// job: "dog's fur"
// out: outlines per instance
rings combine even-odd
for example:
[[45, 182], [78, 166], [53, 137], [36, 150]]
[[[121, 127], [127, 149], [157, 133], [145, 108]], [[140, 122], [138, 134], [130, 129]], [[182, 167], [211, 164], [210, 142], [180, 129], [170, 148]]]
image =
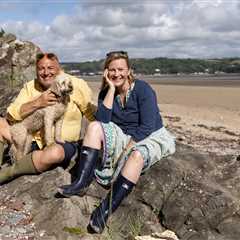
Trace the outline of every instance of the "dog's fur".
[[[54, 105], [43, 108], [37, 110], [33, 113], [20, 122], [15, 124], [10, 127], [10, 131], [12, 138], [12, 142], [10, 150], [10, 154], [14, 160], [19, 160], [31, 150], [32, 134], [38, 131], [42, 128], [44, 129], [44, 133], [45, 141], [46, 145], [48, 146], [57, 141], [61, 142], [61, 129], [63, 120], [63, 116], [65, 112], [67, 105], [70, 100], [69, 96], [73, 89], [72, 81], [63, 74], [59, 74], [56, 78], [50, 89], [52, 93], [56, 95], [58, 101]], [[55, 142], [52, 132], [53, 125], [55, 128]]]

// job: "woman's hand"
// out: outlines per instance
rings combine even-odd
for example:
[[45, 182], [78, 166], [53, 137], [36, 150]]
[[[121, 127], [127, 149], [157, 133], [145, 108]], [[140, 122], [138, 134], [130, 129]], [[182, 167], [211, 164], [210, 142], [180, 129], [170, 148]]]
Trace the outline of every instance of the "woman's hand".
[[108, 69], [105, 69], [104, 72], [103, 77], [104, 75], [105, 80], [109, 87], [108, 91], [103, 101], [104, 106], [109, 109], [112, 109], [114, 98], [115, 91], [115, 87], [112, 81], [109, 79], [108, 74]]
[[126, 151], [126, 152], [136, 144], [136, 142], [131, 138], [125, 148], [124, 151]]
[[104, 72], [104, 74], [103, 74], [107, 84], [109, 85], [110, 89], [114, 89], [115, 91], [115, 87], [112, 81], [109, 79], [108, 74], [108, 69], [105, 69]]

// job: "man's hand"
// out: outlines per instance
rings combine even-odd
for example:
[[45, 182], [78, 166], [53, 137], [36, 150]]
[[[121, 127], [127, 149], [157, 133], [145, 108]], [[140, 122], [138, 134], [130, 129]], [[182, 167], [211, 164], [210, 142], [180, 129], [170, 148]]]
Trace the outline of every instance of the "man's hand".
[[57, 99], [54, 93], [53, 94], [50, 90], [46, 90], [48, 91], [43, 92], [40, 96], [36, 98], [32, 101], [26, 103], [21, 106], [20, 110], [20, 114], [22, 118], [23, 119], [34, 112], [35, 111], [41, 108], [42, 108], [53, 105], [57, 102]]
[[50, 92], [52, 91], [48, 89], [48, 90], [44, 92], [37, 98], [37, 102], [40, 108], [41, 108], [53, 105], [57, 102], [57, 99], [54, 93]]

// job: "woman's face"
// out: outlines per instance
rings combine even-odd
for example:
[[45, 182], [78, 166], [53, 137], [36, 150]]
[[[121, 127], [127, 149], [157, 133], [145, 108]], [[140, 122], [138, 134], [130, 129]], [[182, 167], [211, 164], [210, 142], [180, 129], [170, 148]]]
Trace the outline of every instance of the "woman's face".
[[119, 87], [123, 86], [126, 82], [128, 82], [129, 69], [127, 63], [125, 59], [121, 58], [120, 59], [116, 59], [110, 62], [109, 66], [108, 67], [108, 76], [110, 80], [111, 80], [115, 87]]

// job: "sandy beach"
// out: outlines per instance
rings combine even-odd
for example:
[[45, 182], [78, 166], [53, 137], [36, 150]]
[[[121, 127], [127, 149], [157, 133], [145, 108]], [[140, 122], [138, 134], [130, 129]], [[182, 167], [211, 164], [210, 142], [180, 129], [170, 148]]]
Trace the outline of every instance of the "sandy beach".
[[[225, 78], [216, 77], [206, 84], [206, 79], [197, 78], [197, 80], [193, 77], [180, 81], [173, 77], [155, 79], [153, 80], [148, 77], [144, 78], [148, 81], [155, 90], [157, 94], [160, 109], [165, 125], [176, 137], [178, 141], [189, 144], [201, 151], [208, 152], [213, 152], [219, 154], [240, 154], [240, 76], [230, 76], [229, 79], [225, 75]], [[96, 101], [99, 88], [100, 82], [95, 79], [87, 79], [90, 87], [94, 90], [94, 101]], [[170, 84], [166, 84], [168, 80]]]

